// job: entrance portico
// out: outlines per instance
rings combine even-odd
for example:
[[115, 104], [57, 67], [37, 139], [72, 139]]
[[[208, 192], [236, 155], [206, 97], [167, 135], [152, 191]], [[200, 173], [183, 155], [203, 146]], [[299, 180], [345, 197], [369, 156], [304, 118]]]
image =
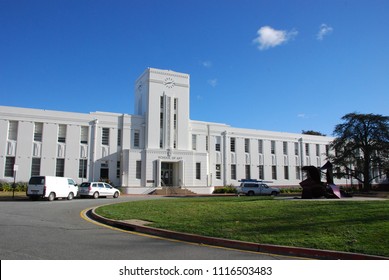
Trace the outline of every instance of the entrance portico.
[[156, 187], [181, 187], [185, 186], [184, 175], [184, 160], [164, 160], [158, 159], [156, 164], [157, 168], [156, 173], [157, 178], [156, 179]]

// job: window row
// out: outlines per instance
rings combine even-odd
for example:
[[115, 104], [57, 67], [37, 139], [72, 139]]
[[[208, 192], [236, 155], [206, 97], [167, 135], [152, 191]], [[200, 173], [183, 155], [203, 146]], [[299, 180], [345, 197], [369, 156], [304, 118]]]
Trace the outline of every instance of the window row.
[[[4, 173], [4, 177], [14, 177], [14, 173], [15, 157], [6, 157]], [[79, 159], [78, 178], [87, 179], [88, 161], [87, 159]], [[64, 177], [65, 171], [65, 159], [57, 158], [55, 165], [55, 176], [60, 177]], [[31, 176], [38, 176], [42, 174], [40, 174], [41, 166], [41, 158], [32, 158], [31, 165]], [[109, 179], [109, 167], [107, 162], [102, 162], [101, 165], [99, 178], [104, 179]], [[117, 160], [116, 171], [116, 178], [120, 178], [121, 174], [121, 162]]]
[[[258, 168], [258, 174], [251, 174], [252, 169], [250, 165], [245, 165], [244, 169], [245, 178], [237, 178], [237, 168], [236, 164], [230, 164], [230, 180], [251, 179], [267, 180], [266, 179], [276, 180], [280, 179], [278, 173], [278, 168], [280, 168], [275, 165], [271, 166], [271, 178], [265, 178], [265, 166], [261, 165], [257, 166]], [[290, 178], [290, 172], [291, 166], [283, 166], [283, 171], [284, 178], [282, 179], [289, 180]], [[216, 164], [215, 169], [215, 173], [216, 179], [220, 180], [222, 179], [221, 168], [221, 164]], [[301, 166], [295, 166], [295, 179], [300, 180], [301, 178]]]
[[[317, 144], [304, 143], [304, 151], [306, 156], [310, 156], [313, 155], [311, 150], [314, 149], [314, 154], [318, 157], [322, 155], [321, 146]], [[260, 139], [256, 140], [245, 138], [244, 141], [244, 153], [250, 153], [250, 145], [251, 141], [258, 141], [258, 153], [263, 155], [264, 151], [264, 140]], [[230, 152], [237, 152], [237, 142], [235, 137], [230, 137]], [[283, 140], [282, 145], [282, 151], [284, 155], [289, 155], [289, 142]], [[215, 151], [221, 151], [221, 136], [215, 136]], [[197, 141], [198, 135], [192, 133], [192, 150], [197, 150], [198, 148]], [[294, 155], [300, 155], [300, 142], [294, 142], [293, 147], [293, 151]], [[276, 145], [277, 141], [271, 139], [270, 144], [270, 154], [276, 154]], [[328, 156], [329, 152], [329, 145], [325, 145], [325, 155]], [[206, 151], [208, 151], [208, 136], [206, 136]]]
[[[17, 141], [18, 132], [18, 128], [19, 124], [18, 121], [9, 121], [8, 132], [8, 140], [10, 140]], [[43, 123], [39, 122], [35, 122], [34, 124], [34, 128], [33, 141], [38, 142], [42, 142], [43, 137], [44, 127]], [[57, 142], [61, 143], [65, 143], [66, 142], [67, 130], [67, 125], [63, 124], [59, 124], [57, 130]], [[84, 144], [88, 144], [89, 128], [88, 126], [81, 126], [80, 131], [80, 143]]]
[[[40, 122], [35, 122], [34, 127], [33, 142], [42, 142], [43, 138], [44, 128], [44, 124]], [[9, 121], [8, 130], [8, 140], [17, 141], [18, 131], [18, 121]], [[66, 143], [67, 135], [67, 125], [63, 124], [59, 124], [57, 130], [57, 143]], [[106, 146], [110, 146], [110, 128], [104, 127], [101, 130], [101, 144]], [[88, 144], [89, 134], [89, 126], [80, 126], [80, 144]], [[133, 130], [133, 148], [140, 148], [140, 130]], [[117, 136], [117, 146], [122, 146], [122, 133], [121, 129], [118, 129]]]

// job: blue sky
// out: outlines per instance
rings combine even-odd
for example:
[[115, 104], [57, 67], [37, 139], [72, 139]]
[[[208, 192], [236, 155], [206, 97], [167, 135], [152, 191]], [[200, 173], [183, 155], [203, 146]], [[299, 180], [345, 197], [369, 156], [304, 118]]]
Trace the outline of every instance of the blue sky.
[[236, 127], [301, 133], [302, 130], [317, 130], [330, 136], [344, 114], [355, 112], [388, 115], [389, 97], [389, 1], [369, 0], [286, 1], [268, 0], [126, 0], [33, 0], [0, 0], [0, 105], [78, 112], [102, 111], [134, 114], [133, 96], [135, 79], [148, 67], [167, 69], [191, 74], [191, 119], [224, 123]]

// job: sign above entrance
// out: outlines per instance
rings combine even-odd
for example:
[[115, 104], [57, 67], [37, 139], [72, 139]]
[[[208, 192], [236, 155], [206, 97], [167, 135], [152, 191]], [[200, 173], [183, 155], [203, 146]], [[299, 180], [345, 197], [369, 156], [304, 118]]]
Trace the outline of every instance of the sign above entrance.
[[158, 159], [163, 159], [167, 160], [165, 159], [174, 160], [180, 160], [184, 159], [182, 157], [178, 157], [174, 156], [173, 157], [171, 156], [159, 156]]

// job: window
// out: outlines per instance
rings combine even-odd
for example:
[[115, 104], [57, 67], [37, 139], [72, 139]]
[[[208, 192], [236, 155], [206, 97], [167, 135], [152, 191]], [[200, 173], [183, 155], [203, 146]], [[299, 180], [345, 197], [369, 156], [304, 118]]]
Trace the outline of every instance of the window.
[[330, 156], [329, 155], [330, 146], [328, 145], [325, 146], [326, 150], [326, 156]]
[[301, 174], [300, 176], [301, 172], [301, 167], [300, 166], [296, 166], [296, 179], [300, 180], [301, 178]]
[[80, 140], [81, 144], [88, 144], [89, 128], [86, 126], [82, 126], [81, 129], [81, 138]]
[[197, 135], [193, 134], [192, 135], [192, 150], [197, 150]]
[[284, 166], [284, 178], [285, 180], [289, 180], [289, 167], [288, 166]]
[[136, 161], [136, 179], [141, 179], [141, 163], [143, 162], [139, 161]]
[[201, 178], [201, 163], [197, 162], [196, 165], [196, 179], [200, 180]]
[[276, 152], [276, 145], [275, 141], [271, 141], [271, 154], [275, 154]]
[[220, 151], [221, 149], [220, 150], [221, 146], [220, 148], [221, 144], [220, 146], [221, 142], [221, 137], [217, 136], [216, 138], [215, 149], [216, 151]]
[[80, 159], [79, 162], [79, 178], [85, 178], [86, 180], [87, 176], [87, 159]]
[[251, 179], [251, 172], [250, 165], [245, 165], [245, 178], [247, 179]]
[[294, 144], [294, 149], [295, 155], [299, 155], [299, 144], [300, 143], [296, 142]]
[[117, 162], [116, 177], [119, 178], [120, 178], [121, 174], [121, 163], [122, 162], [118, 161]]
[[250, 139], [245, 139], [245, 153], [249, 153], [250, 151]]
[[163, 128], [164, 120], [164, 115], [162, 111], [160, 114], [160, 128], [162, 129]]
[[208, 147], [209, 143], [208, 145], [209, 138], [210, 137], [206, 136], [206, 151], [210, 150], [209, 149], [209, 145]]
[[39, 176], [40, 174], [41, 159], [39, 158], [32, 158], [31, 172], [31, 176]]
[[219, 179], [220, 181], [221, 177], [221, 165], [220, 164], [216, 164], [216, 179]]
[[17, 140], [18, 126], [18, 122], [16, 121], [9, 121], [8, 136], [8, 140], [12, 140], [16, 141]]
[[100, 178], [103, 179], [109, 179], [109, 165], [107, 161], [103, 161], [102, 163], [101, 161], [100, 172]]
[[236, 180], [236, 166], [237, 165], [233, 164], [231, 166], [231, 178], [232, 180]]
[[236, 139], [234, 138], [230, 138], [230, 150], [231, 152], [235, 152], [236, 151], [235, 148]]
[[135, 148], [139, 148], [140, 146], [140, 131], [138, 130], [134, 130], [134, 136], [133, 145]]
[[109, 135], [110, 133], [109, 128], [102, 128], [102, 145], [107, 145], [108, 147], [109, 143]]
[[264, 166], [263, 165], [260, 165], [258, 166], [259, 170], [259, 179], [262, 179], [263, 181], [264, 177]]
[[63, 159], [57, 159], [56, 162], [56, 176], [59, 177], [64, 177], [65, 160]]
[[264, 140], [260, 139], [258, 141], [258, 150], [260, 154], [263, 154], [263, 141]]
[[286, 155], [288, 154], [288, 143], [284, 141], [283, 144], [283, 154]]
[[305, 150], [306, 156], [309, 156], [310, 154], [309, 145], [307, 142], [305, 145]]
[[118, 129], [117, 138], [117, 145], [119, 148], [122, 144], [121, 145], [122, 139], [122, 130], [120, 129]]
[[272, 178], [273, 180], [277, 180], [277, 166], [273, 165], [272, 168]]
[[4, 171], [4, 177], [13, 177], [14, 175], [14, 171], [15, 157], [6, 157], [6, 159]]
[[319, 157], [320, 155], [320, 145], [318, 144], [316, 144], [316, 156]]
[[38, 142], [42, 142], [43, 128], [43, 123], [35, 123], [34, 126], [34, 141]]
[[66, 125], [61, 124], [59, 125], [58, 126], [58, 142], [61, 143], [65, 143], [66, 141]]

